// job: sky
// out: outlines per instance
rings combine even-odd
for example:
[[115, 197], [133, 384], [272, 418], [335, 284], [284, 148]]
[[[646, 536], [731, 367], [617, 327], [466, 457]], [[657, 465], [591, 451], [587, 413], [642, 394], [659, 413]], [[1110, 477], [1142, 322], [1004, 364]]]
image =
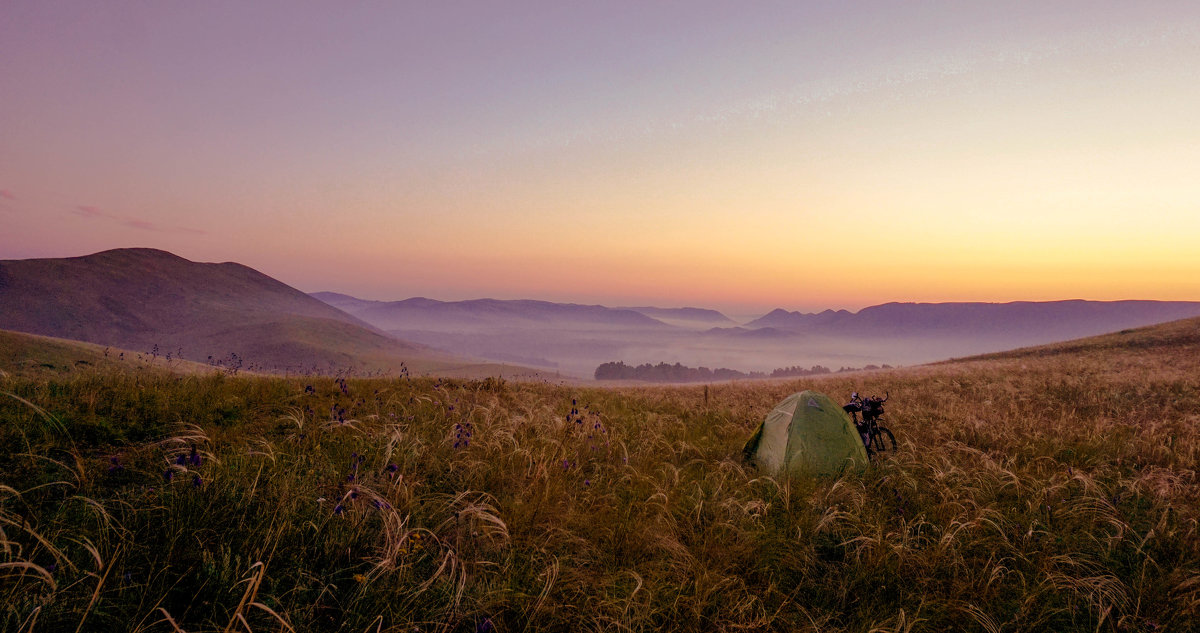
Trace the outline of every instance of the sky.
[[862, 307], [889, 301], [990, 301], [1082, 299], [1200, 299], [1200, 3], [1103, 1], [687, 2], [92, 2], [0, 1], [0, 259], [77, 256], [117, 247], [155, 247], [198, 261], [239, 261], [305, 291], [331, 290], [373, 299], [527, 298], [611, 305], [704, 306], [735, 314]]

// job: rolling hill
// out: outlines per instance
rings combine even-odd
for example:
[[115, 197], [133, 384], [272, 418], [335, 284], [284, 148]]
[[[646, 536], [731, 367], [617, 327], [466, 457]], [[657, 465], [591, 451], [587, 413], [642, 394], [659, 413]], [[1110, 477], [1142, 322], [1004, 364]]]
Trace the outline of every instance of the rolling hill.
[[637, 329], [667, 329], [665, 324], [634, 309], [611, 308], [597, 305], [584, 305], [531, 300], [507, 300], [483, 299], [460, 301], [441, 301], [420, 297], [396, 301], [370, 301], [330, 292], [318, 292], [311, 296], [349, 313], [383, 330], [421, 330], [447, 332], [466, 332], [485, 329], [520, 328], [591, 329], [602, 328]]
[[716, 310], [692, 307], [672, 308], [646, 307], [631, 307], [622, 309], [633, 310], [671, 325], [693, 329], [707, 329], [715, 327], [736, 325], [736, 321]]
[[1111, 363], [1141, 355], [1149, 360], [1184, 370], [1188, 367], [1200, 367], [1200, 318], [1193, 317], [1136, 328], [1131, 328], [1100, 335], [943, 361], [934, 365], [949, 365], [979, 361], [1000, 361], [1042, 359], [1052, 359], [1056, 357], [1102, 357]]
[[236, 263], [196, 263], [161, 250], [138, 248], [110, 250], [83, 257], [0, 261], [0, 328], [123, 348], [206, 363], [238, 364], [266, 371], [327, 371], [337, 369], [399, 369], [400, 364], [435, 367], [453, 364], [453, 359], [414, 344], [400, 341], [347, 314], [255, 270]]

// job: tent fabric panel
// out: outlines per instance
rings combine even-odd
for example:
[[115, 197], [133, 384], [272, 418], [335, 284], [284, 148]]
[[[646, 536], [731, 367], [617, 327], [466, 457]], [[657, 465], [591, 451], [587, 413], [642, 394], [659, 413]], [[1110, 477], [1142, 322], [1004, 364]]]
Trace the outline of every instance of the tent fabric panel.
[[790, 429], [799, 398], [794, 394], [778, 405], [769, 413], [763, 423], [763, 430], [756, 457], [756, 461], [760, 467], [771, 472], [779, 471], [784, 465], [789, 453]]
[[868, 462], [866, 453], [850, 419], [840, 407], [825, 395], [811, 391], [799, 393], [789, 434], [789, 450], [785, 461], [788, 471], [811, 474], [836, 474], [845, 470], [847, 466], [865, 466]]

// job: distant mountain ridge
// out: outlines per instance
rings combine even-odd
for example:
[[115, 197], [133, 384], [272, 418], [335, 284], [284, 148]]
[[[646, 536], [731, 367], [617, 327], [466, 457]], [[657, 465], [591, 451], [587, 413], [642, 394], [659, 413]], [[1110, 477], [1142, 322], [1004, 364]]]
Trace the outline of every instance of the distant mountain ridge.
[[736, 325], [735, 321], [719, 311], [710, 309], [690, 307], [674, 308], [646, 307], [630, 307], [622, 309], [632, 310], [660, 320], [700, 323], [712, 325]]
[[782, 309], [776, 309], [755, 320], [745, 323], [743, 327], [754, 329], [763, 328], [797, 329], [823, 325], [840, 321], [845, 318], [853, 316], [853, 313], [846, 310], [828, 310], [818, 313], [789, 312]]
[[424, 348], [397, 340], [348, 314], [244, 265], [233, 263], [197, 263], [161, 250], [142, 248], [111, 250], [81, 257], [0, 261], [0, 328], [144, 351], [157, 347], [159, 352], [206, 363], [209, 359], [256, 364], [265, 369], [339, 366], [347, 369], [368, 361], [377, 366], [398, 366], [402, 358], [418, 355]]
[[1110, 301], [1064, 300], [1065, 301], [992, 303], [974, 302], [931, 303], [888, 303], [865, 308], [855, 313], [843, 310], [808, 314], [778, 309], [744, 325], [748, 328], [773, 328], [793, 333], [812, 333], [858, 335], [922, 336], [939, 334], [972, 335], [995, 337], [1006, 335], [1033, 335], [1046, 341], [1075, 338], [1176, 320], [1200, 315], [1200, 302], [1174, 302], [1139, 300]]
[[653, 329], [670, 327], [661, 321], [633, 309], [613, 308], [597, 305], [587, 305], [530, 300], [510, 300], [480, 299], [460, 301], [441, 301], [420, 297], [394, 301], [371, 301], [331, 292], [317, 292], [310, 296], [342, 309], [374, 326], [386, 331], [409, 330], [443, 331], [481, 328], [522, 327], [584, 328], [588, 327]]

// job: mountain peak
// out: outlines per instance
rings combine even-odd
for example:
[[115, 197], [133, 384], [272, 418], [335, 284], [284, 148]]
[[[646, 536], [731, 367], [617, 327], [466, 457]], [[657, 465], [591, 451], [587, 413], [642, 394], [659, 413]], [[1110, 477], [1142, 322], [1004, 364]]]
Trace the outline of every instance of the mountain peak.
[[201, 361], [233, 354], [268, 367], [327, 365], [354, 362], [350, 350], [385, 358], [416, 349], [391, 338], [358, 319], [245, 265], [230, 262], [221, 264], [193, 262], [163, 250], [148, 248], [121, 248], [79, 257], [0, 261], [0, 328], [134, 349], [171, 348], [181, 357]]
[[93, 258], [114, 259], [118, 258], [125, 259], [154, 259], [176, 261], [191, 261], [172, 253], [164, 250], [146, 247], [132, 247], [130, 248], [123, 248], [111, 249], [72, 259], [86, 259]]

